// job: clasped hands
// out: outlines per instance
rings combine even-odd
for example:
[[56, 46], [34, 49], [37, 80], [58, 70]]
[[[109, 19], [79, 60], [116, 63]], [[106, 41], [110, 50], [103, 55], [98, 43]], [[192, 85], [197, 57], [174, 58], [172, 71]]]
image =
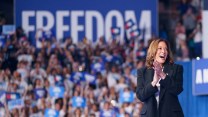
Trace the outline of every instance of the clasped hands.
[[161, 64], [156, 61], [153, 62], [154, 75], [152, 83], [152, 86], [155, 86], [160, 79], [161, 77], [161, 79], [165, 79], [166, 75], [163, 71], [162, 69], [163, 69], [161, 65]]

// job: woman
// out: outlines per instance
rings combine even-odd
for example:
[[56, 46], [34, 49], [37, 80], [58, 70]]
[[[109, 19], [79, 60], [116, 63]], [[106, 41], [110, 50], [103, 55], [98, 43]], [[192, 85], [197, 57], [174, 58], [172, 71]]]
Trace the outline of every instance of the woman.
[[149, 47], [148, 50], [146, 58], [146, 66], [138, 71], [137, 88], [136, 92], [138, 99], [140, 99], [143, 103], [144, 101], [144, 105], [141, 112], [141, 117], [184, 117], [179, 101], [177, 96], [183, 91], [183, 67], [180, 65], [174, 64], [174, 63], [170, 47], [167, 41], [160, 39], [156, 39], [151, 42]]

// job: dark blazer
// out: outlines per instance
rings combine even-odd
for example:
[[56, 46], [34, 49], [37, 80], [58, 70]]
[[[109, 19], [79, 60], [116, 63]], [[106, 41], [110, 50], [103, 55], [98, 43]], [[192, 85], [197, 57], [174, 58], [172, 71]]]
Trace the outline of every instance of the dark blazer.
[[180, 65], [168, 63], [164, 65], [164, 71], [162, 72], [166, 73], [166, 77], [164, 80], [160, 80], [160, 85], [159, 102], [159, 106], [157, 109], [157, 102], [155, 96], [155, 94], [158, 90], [156, 86], [154, 88], [151, 84], [154, 75], [154, 71], [151, 67], [150, 69], [146, 68], [147, 67], [138, 70], [137, 87], [136, 94], [138, 99], [145, 103], [144, 104], [141, 113], [141, 117], [184, 117], [183, 112], [178, 99], [178, 95], [183, 91], [183, 67]]

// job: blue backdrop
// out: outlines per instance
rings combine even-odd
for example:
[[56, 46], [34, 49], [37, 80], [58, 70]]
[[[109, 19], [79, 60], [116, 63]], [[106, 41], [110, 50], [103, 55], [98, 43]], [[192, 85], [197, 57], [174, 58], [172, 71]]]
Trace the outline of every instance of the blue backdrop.
[[208, 115], [208, 97], [207, 95], [201, 96], [194, 96], [192, 93], [192, 62], [177, 62], [182, 65], [183, 65], [184, 71], [184, 78], [183, 85], [184, 91], [179, 95], [179, 99], [183, 109], [185, 116], [186, 117], [207, 117]]
[[34, 34], [37, 29], [42, 28], [45, 30], [51, 30], [58, 39], [63, 37], [70, 36], [73, 38], [74, 42], [76, 42], [83, 39], [86, 35], [90, 40], [95, 41], [101, 36], [106, 36], [106, 39], [108, 39], [111, 33], [110, 30], [112, 26], [116, 26], [121, 28], [121, 32], [120, 36], [123, 38], [125, 36], [124, 25], [126, 20], [132, 19], [137, 24], [138, 28], [145, 28], [146, 32], [145, 31], [146, 38], [150, 38], [153, 33], [157, 35], [158, 29], [158, 23], [157, 0], [106, 0], [60, 0], [62, 1], [54, 0], [29, 0], [31, 1], [23, 0], [18, 0], [15, 4], [15, 22], [16, 26], [21, 26], [25, 29], [26, 33], [30, 34], [31, 37], [34, 37]]

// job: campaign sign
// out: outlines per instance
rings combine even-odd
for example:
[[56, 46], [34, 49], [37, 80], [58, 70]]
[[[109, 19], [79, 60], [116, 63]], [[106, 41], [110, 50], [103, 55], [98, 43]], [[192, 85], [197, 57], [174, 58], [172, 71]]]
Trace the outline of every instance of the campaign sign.
[[22, 99], [16, 99], [14, 100], [8, 101], [8, 109], [11, 110], [16, 108], [20, 108], [24, 106], [24, 100]]
[[19, 93], [13, 92], [6, 92], [6, 100], [8, 101], [18, 99], [22, 98], [21, 97], [21, 95]]
[[16, 30], [14, 25], [3, 25], [2, 30], [2, 34], [7, 35], [13, 34], [15, 31]]
[[89, 82], [91, 84], [96, 84], [96, 77], [95, 76], [90, 74], [86, 72], [84, 74], [85, 81]]
[[64, 79], [61, 75], [57, 75], [54, 77], [55, 85], [58, 86], [64, 86]]
[[96, 62], [92, 64], [91, 63], [91, 68], [95, 73], [98, 72], [103, 72], [105, 69], [104, 63], [102, 62]]
[[80, 107], [84, 108], [86, 105], [86, 99], [82, 97], [78, 96], [74, 96], [73, 98], [72, 96], [72, 106], [75, 107]]
[[[112, 0], [64, 0], [59, 1], [55, 0], [32, 0], [28, 1], [22, 0], [18, 0], [18, 2], [15, 2], [15, 18], [16, 26], [21, 26], [30, 37], [34, 39], [35, 33], [39, 28], [45, 31], [51, 30], [58, 40], [68, 36], [72, 37], [74, 43], [77, 43], [78, 41], [82, 41], [85, 36], [88, 39], [93, 42], [95, 42], [102, 36], [104, 36], [106, 41], [109, 42], [111, 38], [111, 27], [120, 27], [120, 33], [119, 33], [121, 41], [124, 41], [125, 37], [130, 37], [130, 34], [126, 33], [126, 29], [131, 27], [132, 23], [139, 29], [145, 29], [145, 42], [147, 43], [148, 39], [150, 39], [152, 34], [157, 35], [158, 31], [158, 19], [157, 0]], [[132, 22], [126, 24], [126, 22], [131, 21]]]
[[119, 103], [121, 103], [121, 104], [126, 102], [129, 103], [133, 102], [134, 100], [134, 93], [131, 91], [126, 91], [120, 90], [119, 99]]
[[4, 106], [5, 98], [5, 91], [0, 90], [0, 107], [3, 107]]
[[77, 83], [81, 83], [79, 82], [84, 81], [84, 77], [82, 72], [73, 72], [70, 77], [69, 80], [76, 84]]
[[35, 98], [36, 100], [40, 98], [45, 97], [47, 92], [46, 91], [44, 88], [37, 88], [39, 89], [34, 89]]
[[112, 110], [101, 110], [100, 113], [100, 117], [115, 117], [116, 113]]
[[198, 60], [193, 60], [192, 63], [192, 74], [193, 72], [192, 79], [192, 84], [193, 94], [196, 95], [207, 95], [208, 93], [208, 59], [202, 59]]
[[6, 36], [4, 35], [0, 35], [0, 47], [4, 47], [6, 42]]
[[2, 90], [6, 91], [7, 90], [7, 86], [6, 82], [0, 82], [0, 90]]
[[46, 110], [45, 108], [44, 117], [59, 117], [59, 111], [52, 109], [47, 108]]
[[52, 97], [61, 98], [59, 97], [63, 98], [64, 96], [65, 88], [61, 86], [50, 86], [49, 89], [49, 95]]
[[40, 112], [38, 113], [30, 114], [30, 117], [41, 117], [42, 115]]

